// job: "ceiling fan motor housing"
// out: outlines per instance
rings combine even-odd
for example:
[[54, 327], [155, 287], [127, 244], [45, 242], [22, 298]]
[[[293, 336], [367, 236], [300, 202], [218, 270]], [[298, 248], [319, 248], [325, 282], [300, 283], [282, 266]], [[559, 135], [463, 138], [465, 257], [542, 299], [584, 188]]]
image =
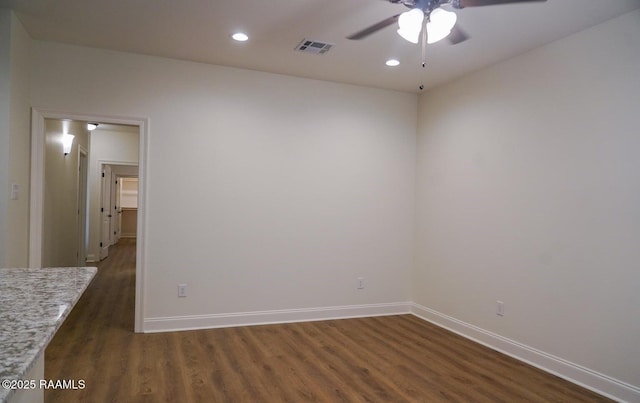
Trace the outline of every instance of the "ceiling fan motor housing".
[[417, 8], [422, 10], [427, 14], [428, 14], [435, 9], [439, 7], [443, 4], [449, 3], [449, 1], [447, 0], [390, 0], [391, 3], [400, 3], [411, 9]]

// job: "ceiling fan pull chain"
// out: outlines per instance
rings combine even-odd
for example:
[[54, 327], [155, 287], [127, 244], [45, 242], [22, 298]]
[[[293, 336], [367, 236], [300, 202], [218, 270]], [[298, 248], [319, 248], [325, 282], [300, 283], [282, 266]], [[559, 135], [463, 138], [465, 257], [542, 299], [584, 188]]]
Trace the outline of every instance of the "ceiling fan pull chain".
[[423, 68], [426, 68], [426, 56], [427, 34], [427, 25], [429, 18], [429, 16], [423, 20], [421, 47], [422, 65]]
[[[421, 43], [421, 51], [422, 69], [426, 68], [426, 57], [427, 33], [427, 28], [426, 30], [427, 23], [429, 18], [428, 17], [424, 19], [421, 34], [422, 34]], [[419, 90], [422, 91], [424, 88], [422, 81], [419, 86]]]

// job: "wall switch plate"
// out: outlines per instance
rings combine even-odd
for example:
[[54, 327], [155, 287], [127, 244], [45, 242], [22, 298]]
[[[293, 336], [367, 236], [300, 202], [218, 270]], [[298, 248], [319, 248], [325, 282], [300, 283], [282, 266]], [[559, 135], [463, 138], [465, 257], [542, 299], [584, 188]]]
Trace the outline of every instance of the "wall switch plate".
[[11, 185], [11, 197], [10, 195], [11, 200], [18, 200], [19, 194], [19, 185], [14, 183], [12, 184]]
[[186, 297], [187, 295], [187, 284], [179, 284], [178, 287], [178, 297]]
[[498, 300], [497, 302], [496, 300], [496, 315], [500, 316], [504, 316], [504, 304], [503, 302]]
[[364, 289], [364, 277], [358, 277], [358, 282], [357, 289]]

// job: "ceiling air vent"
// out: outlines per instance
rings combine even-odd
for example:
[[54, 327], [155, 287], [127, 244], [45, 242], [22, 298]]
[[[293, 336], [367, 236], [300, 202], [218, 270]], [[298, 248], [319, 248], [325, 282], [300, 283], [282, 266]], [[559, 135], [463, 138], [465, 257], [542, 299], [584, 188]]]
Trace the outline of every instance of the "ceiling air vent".
[[333, 45], [332, 44], [316, 41], [311, 40], [303, 39], [296, 47], [295, 49], [302, 52], [308, 53], [319, 54], [323, 54], [329, 51]]

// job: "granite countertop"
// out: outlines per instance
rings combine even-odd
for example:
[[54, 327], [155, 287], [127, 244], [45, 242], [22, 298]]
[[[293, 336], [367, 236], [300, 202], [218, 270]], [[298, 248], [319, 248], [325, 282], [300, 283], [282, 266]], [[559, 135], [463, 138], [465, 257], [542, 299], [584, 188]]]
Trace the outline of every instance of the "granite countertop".
[[[43, 352], [56, 332], [97, 272], [96, 267], [71, 267], [69, 268], [38, 268], [34, 269], [16, 268], [0, 268], [0, 380], [22, 380]], [[0, 402], [6, 401], [14, 392], [0, 387]]]

